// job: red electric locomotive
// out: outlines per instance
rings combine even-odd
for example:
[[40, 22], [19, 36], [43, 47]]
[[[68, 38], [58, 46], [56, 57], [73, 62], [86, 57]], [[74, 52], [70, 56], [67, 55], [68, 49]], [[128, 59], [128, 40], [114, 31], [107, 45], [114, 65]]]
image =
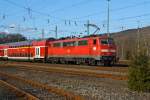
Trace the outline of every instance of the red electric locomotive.
[[88, 36], [90, 37], [76, 38], [72, 38], [62, 39], [52, 40], [32, 41], [19, 42], [6, 44], [4, 45], [0, 45], [0, 56], [1, 58], [19, 60], [27, 60], [31, 61], [40, 60], [47, 62], [54, 63], [65, 63], [72, 62], [76, 64], [87, 64], [91, 65], [102, 64], [108, 65], [113, 64], [116, 60], [116, 47], [112, 39], [107, 36]]
[[112, 38], [110, 38], [107, 36], [95, 36], [91, 37], [93, 36], [89, 37], [81, 38], [76, 38], [61, 40], [50, 41], [48, 45], [48, 55], [47, 59], [49, 62], [56, 63], [58, 62], [63, 63], [73, 62], [77, 64], [85, 64], [85, 63], [90, 65], [94, 65], [104, 63], [102, 64], [108, 65], [113, 64], [116, 60], [116, 47]]

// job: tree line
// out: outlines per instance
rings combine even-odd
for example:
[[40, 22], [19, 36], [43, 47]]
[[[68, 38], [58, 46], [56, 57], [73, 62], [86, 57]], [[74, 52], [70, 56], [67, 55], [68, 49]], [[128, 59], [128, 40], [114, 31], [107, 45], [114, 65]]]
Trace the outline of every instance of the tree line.
[[12, 34], [0, 33], [0, 44], [13, 42], [26, 41], [28, 39], [22, 35], [18, 33], [19, 34]]

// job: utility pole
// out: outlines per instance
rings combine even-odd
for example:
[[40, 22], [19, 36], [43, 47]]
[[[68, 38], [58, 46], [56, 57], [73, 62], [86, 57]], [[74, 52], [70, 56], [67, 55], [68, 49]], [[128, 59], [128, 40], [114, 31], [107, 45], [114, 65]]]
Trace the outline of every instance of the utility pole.
[[30, 38], [30, 37], [29, 35], [29, 39], [28, 50], [28, 61], [30, 61], [31, 53], [31, 48], [30, 50], [31, 45], [31, 41], [32, 42]]
[[121, 28], [121, 31], [125, 30], [124, 29], [123, 25]]
[[[122, 41], [121, 49], [122, 47], [121, 51], [121, 56], [123, 61], [124, 57], [124, 41]], [[124, 27], [122, 26], [121, 28], [123, 32], [124, 28]]]
[[140, 49], [139, 51], [140, 47], [140, 21], [137, 21], [138, 25], [137, 34], [137, 48], [139, 54]]
[[87, 35], [89, 35], [90, 34], [89, 29], [89, 25], [90, 23], [88, 19], [87, 24]]
[[55, 31], [55, 38], [57, 39], [58, 38], [57, 33], [58, 35], [58, 28], [56, 24]]
[[107, 12], [107, 33], [109, 37], [110, 35], [110, 30], [109, 32], [110, 22], [110, 0], [106, 0], [108, 1]]
[[44, 39], [44, 35], [45, 33], [44, 29], [42, 29], [42, 39]]
[[[21, 34], [21, 27], [19, 23], [18, 28], [18, 34]], [[18, 43], [19, 41], [19, 36], [18, 38]]]

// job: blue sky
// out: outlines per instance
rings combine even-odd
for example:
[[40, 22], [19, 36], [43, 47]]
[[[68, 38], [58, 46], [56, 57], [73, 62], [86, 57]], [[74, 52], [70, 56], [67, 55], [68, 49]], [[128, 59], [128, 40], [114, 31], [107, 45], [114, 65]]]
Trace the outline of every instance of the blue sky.
[[[55, 32], [54, 32], [56, 24], [58, 27], [58, 36], [60, 37], [74, 35], [78, 35], [82, 32], [84, 36], [86, 33], [86, 27], [83, 25], [86, 24], [89, 19], [90, 23], [95, 24], [100, 27], [100, 32], [97, 34], [102, 34], [106, 32], [107, 14], [107, 0], [0, 0], [0, 31], [4, 31], [8, 32], [15, 33], [19, 32], [24, 35], [28, 38], [41, 38], [41, 30], [44, 29], [45, 31], [45, 37], [53, 37], [55, 36]], [[124, 31], [125, 29], [136, 28], [138, 25], [138, 21], [140, 26], [141, 27], [148, 26], [150, 23], [150, 10], [149, 12], [150, 4], [150, 0], [111, 0], [110, 5], [110, 32], [114, 32], [121, 31], [123, 26]], [[91, 35], [94, 30], [94, 28], [90, 28], [90, 31]], [[34, 30], [31, 28], [36, 28], [39, 30]], [[14, 28], [10, 28], [11, 25], [11, 27], [16, 27]]]

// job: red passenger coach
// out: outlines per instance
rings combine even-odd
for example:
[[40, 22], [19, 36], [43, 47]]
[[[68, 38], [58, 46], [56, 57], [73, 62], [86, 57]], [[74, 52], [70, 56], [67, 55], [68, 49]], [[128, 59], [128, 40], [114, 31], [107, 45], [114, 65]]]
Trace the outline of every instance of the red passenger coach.
[[45, 52], [47, 51], [46, 48], [47, 50], [46, 45], [46, 40], [41, 40], [43, 41], [27, 41], [12, 43], [8, 43], [7, 46], [1, 45], [0, 48], [0, 57], [3, 58], [1, 57], [14, 60], [31, 60], [29, 61], [38, 60], [46, 60], [43, 58], [45, 58], [47, 53]]
[[19, 60], [28, 60], [33, 59], [32, 55], [33, 56], [32, 48], [31, 45], [32, 47], [32, 42], [28, 41], [23, 41], [25, 42], [21, 42], [9, 43], [8, 46], [8, 59]]
[[0, 47], [0, 58], [3, 59], [7, 59], [8, 55], [7, 57], [7, 50], [8, 46], [4, 44], [1, 44]]
[[1, 59], [4, 55], [4, 46], [2, 45], [0, 45], [0, 57]]

